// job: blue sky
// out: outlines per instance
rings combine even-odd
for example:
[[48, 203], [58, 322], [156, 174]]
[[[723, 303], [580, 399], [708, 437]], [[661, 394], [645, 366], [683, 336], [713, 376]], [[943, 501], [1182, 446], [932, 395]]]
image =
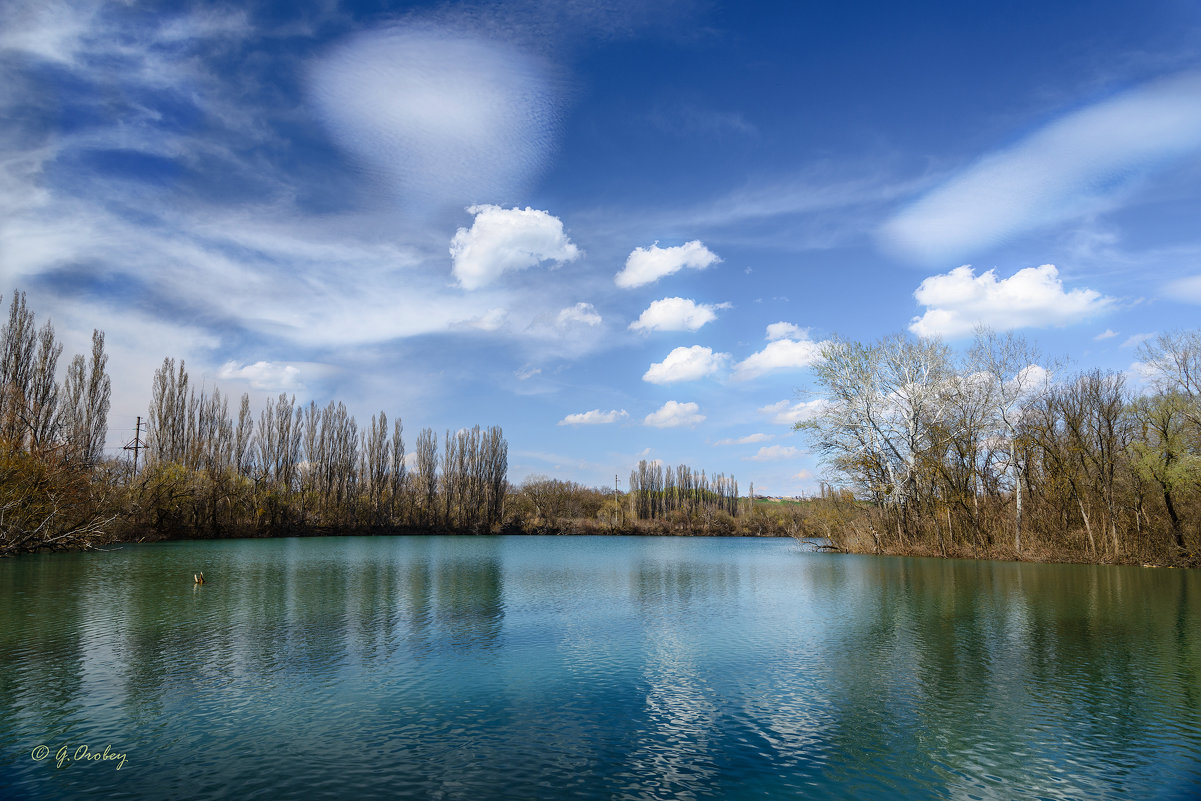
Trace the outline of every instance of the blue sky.
[[129, 3], [8, 0], [0, 9], [0, 280], [6, 300], [19, 287], [75, 353], [84, 351], [93, 326], [107, 331], [114, 385], [110, 446], [119, 446], [148, 404], [152, 371], [166, 355], [185, 359], [195, 382], [261, 401], [282, 391], [306, 401], [345, 400], [363, 424], [378, 409], [403, 418], [410, 441], [419, 429], [501, 424], [510, 442], [510, 479], [540, 474], [605, 485], [643, 457], [729, 473], [767, 493], [813, 491], [821, 469], [790, 425], [813, 399], [809, 368], [830, 335], [868, 340], [906, 329], [963, 347], [976, 323], [1019, 332], [1076, 366], [1126, 370], [1137, 380], [1137, 342], [1156, 331], [1201, 326], [1201, 14], [1196, 2], [819, 3], [587, 2], [424, 3]]

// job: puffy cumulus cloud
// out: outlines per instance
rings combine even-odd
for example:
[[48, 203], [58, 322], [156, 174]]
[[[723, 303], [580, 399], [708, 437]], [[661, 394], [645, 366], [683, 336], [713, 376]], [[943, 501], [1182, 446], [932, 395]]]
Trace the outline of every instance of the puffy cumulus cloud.
[[928, 309], [912, 322], [908, 329], [919, 336], [956, 338], [970, 334], [981, 323], [999, 331], [1025, 327], [1062, 326], [1077, 322], [1106, 311], [1114, 301], [1093, 290], [1080, 288], [1066, 291], [1055, 266], [1050, 264], [1020, 270], [1007, 279], [998, 279], [994, 269], [976, 276], [971, 266], [961, 266], [947, 273], [926, 278], [913, 293], [918, 302]]
[[777, 461], [794, 458], [800, 455], [799, 449], [793, 446], [787, 446], [776, 445], [761, 447], [754, 456], [746, 457], [747, 461], [767, 462], [768, 461]]
[[644, 425], [653, 427], [662, 428], [693, 426], [705, 420], [705, 416], [701, 414], [698, 404], [691, 402], [682, 403], [675, 401], [667, 401], [662, 407], [644, 418]]
[[718, 371], [729, 358], [729, 354], [715, 353], [709, 348], [701, 346], [681, 347], [673, 349], [662, 362], [652, 364], [642, 378], [649, 383], [663, 384], [684, 381], [695, 380]]
[[524, 270], [546, 261], [560, 264], [573, 261], [579, 257], [580, 251], [565, 234], [561, 220], [544, 211], [527, 208], [504, 209], [494, 205], [475, 205], [466, 210], [476, 216], [471, 228], [459, 228], [451, 241], [450, 254], [453, 260], [453, 273], [462, 287], [471, 290], [487, 285], [506, 272]]
[[595, 409], [586, 412], [571, 414], [559, 421], [558, 425], [588, 425], [611, 424], [628, 417], [628, 413], [624, 410], [617, 410], [603, 411]]
[[725, 303], [712, 305], [698, 304], [692, 300], [678, 297], [669, 297], [654, 301], [643, 311], [638, 319], [629, 325], [630, 330], [649, 332], [654, 330], [667, 331], [695, 331], [716, 318], [716, 310], [731, 308], [731, 304]]
[[696, 269], [705, 269], [722, 260], [698, 240], [692, 240], [680, 246], [660, 248], [657, 242], [648, 248], [636, 248], [628, 257], [624, 269], [615, 276], [616, 285], [623, 288], [633, 288], [652, 283], [663, 277], [685, 268]]
[[1020, 370], [1011, 382], [1012, 385], [1021, 388], [1025, 388], [1029, 391], [1034, 392], [1049, 385], [1053, 378], [1053, 374], [1041, 365], [1030, 364]]
[[304, 385], [300, 380], [300, 370], [296, 365], [285, 363], [275, 363], [267, 361], [260, 361], [250, 364], [240, 364], [235, 361], [228, 361], [219, 368], [217, 375], [218, 379], [246, 381], [253, 389], [267, 391], [298, 391], [304, 389]]
[[557, 315], [556, 322], [561, 327], [574, 323], [578, 323], [589, 326], [596, 326], [601, 324], [602, 318], [593, 305], [585, 302], [580, 302], [572, 306], [561, 310]]
[[988, 155], [889, 220], [881, 230], [882, 241], [897, 253], [924, 264], [960, 258], [1003, 241], [1006, 237], [1091, 214], [1116, 204], [1125, 190], [1143, 176], [1201, 151], [1201, 71], [1194, 70], [1149, 83], [1066, 115], [1007, 149]]
[[487, 197], [513, 196], [541, 170], [554, 138], [559, 96], [550, 66], [504, 43], [455, 30], [415, 24], [374, 30], [351, 36], [319, 58], [309, 70], [310, 97], [337, 143], [360, 160], [367, 170], [392, 185], [410, 204], [452, 206]]
[[773, 423], [791, 426], [797, 422], [811, 419], [823, 410], [828, 402], [824, 399], [819, 398], [811, 401], [792, 402], [785, 400], [759, 408], [759, 412], [767, 416]]
[[767, 326], [766, 333], [766, 338], [769, 342], [783, 339], [802, 340], [808, 338], [808, 330], [787, 322], [777, 322]]
[[730, 445], [753, 444], [768, 441], [774, 438], [773, 436], [761, 433], [755, 433], [738, 438], [731, 438], [719, 440], [713, 444], [718, 445]]
[[806, 334], [803, 330], [786, 323], [777, 323], [768, 326], [767, 331], [768, 345], [762, 350], [757, 352], [735, 365], [733, 376], [735, 380], [748, 380], [771, 372], [803, 369], [821, 360], [822, 343], [804, 339], [782, 338], [787, 335]]
[[803, 469], [798, 472], [792, 476], [792, 478], [801, 481], [807, 481], [813, 477], [813, 473], [807, 469]]

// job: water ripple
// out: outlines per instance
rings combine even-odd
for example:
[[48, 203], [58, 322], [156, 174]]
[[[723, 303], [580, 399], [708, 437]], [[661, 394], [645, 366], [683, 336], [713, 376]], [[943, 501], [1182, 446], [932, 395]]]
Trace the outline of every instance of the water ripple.
[[[584, 538], [384, 538], [165, 543], [106, 554], [60, 554], [0, 561], [0, 747], [10, 768], [0, 771], [0, 798], [68, 799], [88, 794], [118, 798], [252, 798], [633, 799], [788, 798], [1187, 798], [1201, 785], [1201, 614], [1188, 602], [1201, 588], [1196, 572], [849, 557], [804, 553], [781, 541]], [[29, 755], [41, 743], [127, 751], [127, 766], [82, 762], [58, 769]], [[200, 568], [211, 581], [193, 588], [190, 574]]]

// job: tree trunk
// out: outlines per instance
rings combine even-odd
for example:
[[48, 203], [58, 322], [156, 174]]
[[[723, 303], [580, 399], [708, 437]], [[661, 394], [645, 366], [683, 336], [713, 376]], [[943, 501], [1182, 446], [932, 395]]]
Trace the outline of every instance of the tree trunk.
[[1089, 517], [1085, 509], [1081, 496], [1077, 492], [1076, 497], [1081, 515], [1085, 525], [1089, 543], [1090, 551], [1095, 556], [1097, 552], [1095, 539], [1091, 527]]
[[1172, 530], [1173, 541], [1176, 547], [1182, 551], [1185, 547], [1181, 523], [1174, 505], [1170, 490], [1167, 485], [1161, 482], [1161, 486], [1166, 509], [1170, 519]]
[[1020, 554], [1022, 549], [1022, 480], [1020, 467], [1015, 463], [1015, 526], [1014, 543], [1016, 552]]

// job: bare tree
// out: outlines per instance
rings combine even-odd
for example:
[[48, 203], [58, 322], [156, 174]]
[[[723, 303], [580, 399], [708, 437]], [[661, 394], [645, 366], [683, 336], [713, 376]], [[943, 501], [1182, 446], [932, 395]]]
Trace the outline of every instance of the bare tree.
[[999, 438], [1003, 439], [1006, 456], [1005, 470], [1011, 474], [1014, 497], [1014, 547], [1019, 554], [1022, 549], [1023, 484], [1020, 457], [1022, 450], [1018, 438], [1019, 426], [1023, 412], [1036, 396], [1049, 390], [1049, 371], [1040, 366], [1041, 354], [1022, 338], [1011, 333], [1002, 336], [987, 328], [977, 329], [975, 341], [969, 355], [969, 369], [986, 379], [989, 391], [989, 398]]
[[389, 485], [389, 472], [392, 466], [390, 457], [391, 445], [388, 438], [387, 415], [381, 410], [378, 416], [372, 416], [370, 431], [365, 434], [365, 441], [362, 445], [365, 473], [364, 479], [366, 484], [369, 507], [373, 515], [378, 515], [383, 509], [384, 494]]
[[435, 505], [438, 482], [437, 471], [437, 439], [433, 431], [428, 428], [423, 428], [418, 435], [415, 447], [416, 458], [417, 480], [422, 493], [423, 506], [426, 525], [433, 525], [436, 521], [436, 509]]
[[188, 375], [183, 360], [179, 362], [178, 369], [173, 358], [164, 358], [163, 364], [156, 370], [153, 381], [151, 403], [148, 414], [147, 463], [166, 462], [185, 463], [187, 454], [187, 437]]
[[848, 478], [879, 503], [900, 511], [896, 527], [902, 539], [913, 501], [917, 499], [919, 463], [940, 444], [936, 439], [944, 429], [949, 407], [944, 400], [952, 373], [947, 348], [938, 340], [918, 340], [906, 335], [893, 335], [870, 346], [835, 338], [823, 347], [823, 359], [813, 369], [825, 396], [825, 404], [812, 419], [798, 422], [795, 427], [809, 433], [817, 451], [830, 467]]
[[401, 418], [397, 418], [394, 422], [390, 451], [392, 462], [389, 478], [390, 484], [389, 498], [390, 512], [390, 518], [395, 522], [405, 495], [408, 483], [405, 446], [403, 435], [403, 426]]
[[33, 371], [33, 363], [37, 337], [34, 325], [34, 315], [26, 307], [25, 293], [18, 291], [14, 295], [11, 305], [8, 322], [0, 332], [3, 348], [0, 354], [0, 437], [16, 448], [22, 447], [26, 431], [27, 408]]
[[243, 393], [240, 401], [238, 418], [234, 435], [233, 459], [235, 468], [240, 474], [245, 476], [251, 473], [254, 453], [253, 432], [253, 420], [250, 409], [249, 394]]

